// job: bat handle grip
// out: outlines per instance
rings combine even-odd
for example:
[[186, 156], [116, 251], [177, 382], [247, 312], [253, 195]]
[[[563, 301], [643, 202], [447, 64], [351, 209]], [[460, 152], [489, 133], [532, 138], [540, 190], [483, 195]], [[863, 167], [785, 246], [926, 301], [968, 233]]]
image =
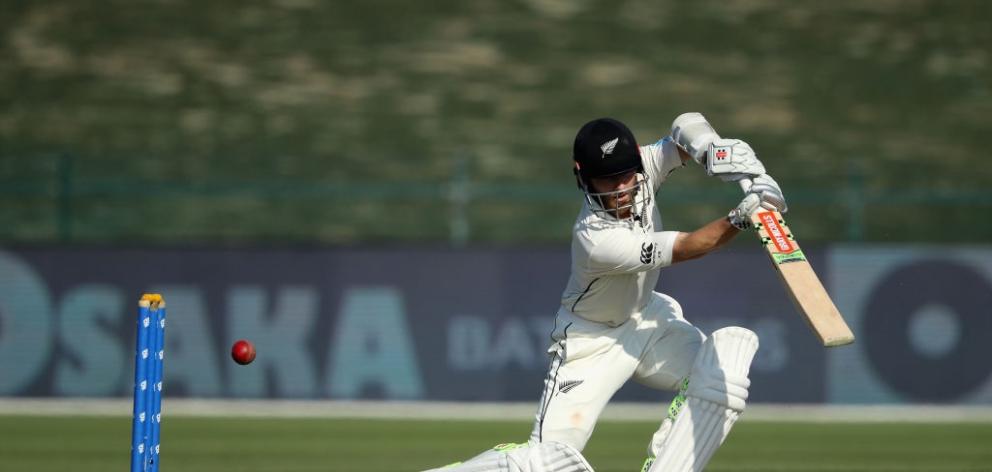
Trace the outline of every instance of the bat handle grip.
[[745, 194], [749, 191], [753, 183], [751, 179], [746, 177], [739, 180], [738, 181], [740, 187]]

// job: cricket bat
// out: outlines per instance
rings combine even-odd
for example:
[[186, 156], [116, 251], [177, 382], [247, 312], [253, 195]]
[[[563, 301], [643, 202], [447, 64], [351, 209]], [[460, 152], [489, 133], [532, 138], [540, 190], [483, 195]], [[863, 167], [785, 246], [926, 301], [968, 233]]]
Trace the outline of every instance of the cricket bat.
[[[809, 325], [825, 347], [832, 347], [854, 343], [854, 335], [826, 291], [823, 285], [807, 260], [782, 216], [779, 212], [760, 209], [751, 214], [752, 222], [766, 251], [785, 286], [786, 290], [800, 313], [804, 316]], [[745, 193], [750, 189], [751, 183], [750, 179], [741, 179], [740, 184]]]

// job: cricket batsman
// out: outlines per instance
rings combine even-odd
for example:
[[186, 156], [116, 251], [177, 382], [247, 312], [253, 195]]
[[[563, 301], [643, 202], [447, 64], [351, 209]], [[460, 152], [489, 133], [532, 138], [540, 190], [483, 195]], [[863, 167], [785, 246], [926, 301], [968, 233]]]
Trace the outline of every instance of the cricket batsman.
[[[686, 113], [674, 119], [671, 134], [651, 145], [639, 146], [627, 125], [610, 118], [595, 119], [580, 128], [573, 146], [573, 174], [586, 199], [573, 227], [571, 275], [560, 302], [549, 351], [551, 361], [529, 442], [500, 445], [465, 462], [438, 469], [447, 472], [589, 472], [593, 470], [581, 454], [603, 409], [614, 393], [630, 379], [656, 389], [679, 392], [650, 442], [642, 472], [702, 471], [745, 407], [750, 383], [748, 373], [759, 342], [755, 333], [741, 327], [726, 327], [707, 336], [687, 321], [677, 300], [655, 290], [662, 268], [711, 253], [750, 226], [750, 214], [759, 208], [786, 212], [784, 194], [745, 141], [720, 138], [700, 113]], [[754, 182], [742, 201], [728, 213], [692, 232], [664, 231], [654, 195], [670, 175], [691, 159], [702, 165], [709, 174], [731, 183], [746, 177]]]

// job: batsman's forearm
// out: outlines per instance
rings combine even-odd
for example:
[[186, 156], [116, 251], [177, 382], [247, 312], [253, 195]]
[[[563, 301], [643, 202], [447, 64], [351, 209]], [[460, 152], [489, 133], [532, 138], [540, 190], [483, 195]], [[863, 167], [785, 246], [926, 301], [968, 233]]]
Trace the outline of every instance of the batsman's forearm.
[[700, 257], [724, 245], [739, 233], [738, 229], [729, 223], [728, 218], [719, 218], [690, 233], [682, 233], [677, 238], [673, 250], [673, 263]]

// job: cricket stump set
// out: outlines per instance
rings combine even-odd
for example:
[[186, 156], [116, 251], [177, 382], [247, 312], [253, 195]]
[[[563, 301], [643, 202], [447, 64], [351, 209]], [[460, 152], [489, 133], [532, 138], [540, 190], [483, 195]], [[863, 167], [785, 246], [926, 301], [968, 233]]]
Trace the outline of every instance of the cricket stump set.
[[144, 294], [139, 301], [136, 338], [135, 369], [131, 455], [130, 472], [157, 472], [159, 468], [161, 409], [163, 378], [164, 336], [166, 313], [165, 301], [160, 294]]

